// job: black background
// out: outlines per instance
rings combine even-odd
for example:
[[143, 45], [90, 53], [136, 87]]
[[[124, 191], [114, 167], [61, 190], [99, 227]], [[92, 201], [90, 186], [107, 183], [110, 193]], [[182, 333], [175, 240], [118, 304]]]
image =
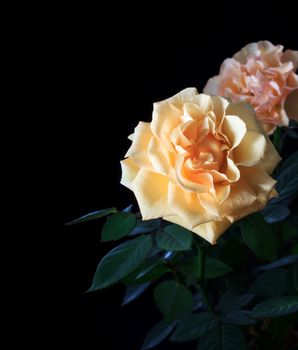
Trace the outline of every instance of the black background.
[[[89, 347], [106, 350], [122, 348], [130, 350], [138, 350], [146, 333], [161, 317], [152, 300], [152, 290], [148, 290], [141, 299], [123, 308], [119, 307], [125, 289], [118, 285], [94, 294], [85, 294], [91, 283], [93, 275], [100, 258], [115, 245], [100, 243], [102, 221], [71, 227], [63, 227], [63, 223], [94, 210], [115, 206], [121, 209], [132, 203], [137, 208], [133, 194], [119, 183], [121, 174], [119, 163], [131, 143], [126, 139], [140, 120], [150, 122], [153, 102], [165, 99], [187, 87], [197, 87], [200, 92], [209, 78], [217, 74], [222, 61], [248, 43], [260, 40], [269, 40], [276, 44], [281, 44], [288, 48], [297, 49], [294, 24], [290, 17], [291, 8], [274, 7], [258, 12], [259, 6], [246, 3], [239, 4], [225, 3], [220, 9], [217, 4], [208, 8], [202, 6], [197, 9], [180, 4], [173, 15], [171, 7], [163, 11], [159, 8], [121, 8], [115, 4], [115, 9], [69, 8], [64, 14], [55, 53], [58, 74], [57, 91], [59, 126], [63, 133], [63, 165], [60, 171], [63, 181], [62, 192], [63, 210], [61, 220], [62, 232], [56, 241], [63, 260], [59, 268], [61, 280], [56, 287], [60, 306], [58, 318], [61, 322], [63, 338], [58, 341], [68, 348], [77, 345], [82, 349]], [[165, 343], [156, 349], [195, 349], [195, 344], [175, 345]]]

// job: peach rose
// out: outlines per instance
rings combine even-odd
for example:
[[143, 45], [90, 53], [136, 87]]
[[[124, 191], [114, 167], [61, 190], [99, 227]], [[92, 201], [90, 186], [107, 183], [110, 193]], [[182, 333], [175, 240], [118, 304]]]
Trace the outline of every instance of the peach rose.
[[271, 135], [277, 126], [288, 126], [289, 118], [298, 120], [298, 76], [295, 72], [298, 66], [298, 51], [294, 51], [288, 50], [283, 53], [283, 46], [279, 45], [275, 46], [268, 41], [259, 41], [261, 42], [249, 44], [231, 58], [226, 59], [221, 66], [219, 75], [209, 79], [204, 89], [205, 94], [220, 95], [229, 98], [234, 102], [245, 101], [249, 103], [254, 107], [257, 117], [262, 123], [267, 133]]
[[274, 187], [275, 181], [267, 174], [272, 172], [281, 158], [257, 121], [253, 109], [246, 103], [230, 103], [224, 98], [197, 93], [196, 88], [188, 88], [171, 98], [154, 104], [152, 123], [140, 122], [131, 136], [132, 144], [122, 162], [122, 176], [121, 183], [133, 191], [137, 199], [143, 219], [146, 220], [161, 217], [166, 220], [183, 226], [214, 244], [220, 235], [236, 220], [264, 207], [268, 200], [276, 194]]

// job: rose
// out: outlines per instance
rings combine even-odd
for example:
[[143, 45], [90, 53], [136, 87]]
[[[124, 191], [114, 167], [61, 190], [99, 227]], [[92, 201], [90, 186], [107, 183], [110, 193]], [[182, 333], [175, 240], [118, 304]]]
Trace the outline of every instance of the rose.
[[122, 176], [121, 183], [133, 191], [137, 199], [143, 219], [147, 220], [159, 217], [187, 228], [214, 244], [218, 238], [232, 222], [264, 207], [269, 199], [276, 194], [274, 187], [275, 182], [269, 175], [281, 158], [257, 121], [252, 108], [246, 103], [230, 103], [224, 98], [197, 93], [196, 88], [188, 88], [171, 98], [154, 104], [152, 123], [140, 122], [131, 136], [132, 144], [122, 162]]
[[249, 44], [231, 58], [226, 59], [222, 64], [219, 75], [208, 80], [203, 92], [214, 95], [220, 95], [229, 98], [234, 102], [241, 101], [245, 101], [249, 103], [254, 107], [257, 117], [262, 123], [267, 133], [271, 135], [277, 126], [288, 126], [289, 118], [298, 120], [298, 76], [295, 72], [298, 66], [298, 51], [294, 51], [288, 50], [283, 53], [283, 46], [279, 45], [275, 46], [268, 41], [259, 41], [261, 42]]

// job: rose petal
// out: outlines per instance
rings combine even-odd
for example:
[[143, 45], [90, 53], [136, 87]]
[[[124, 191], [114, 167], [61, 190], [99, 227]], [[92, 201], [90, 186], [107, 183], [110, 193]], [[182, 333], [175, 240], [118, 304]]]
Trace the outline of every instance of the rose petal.
[[260, 133], [248, 130], [238, 147], [235, 148], [233, 154], [235, 164], [239, 165], [250, 166], [257, 164], [264, 155], [266, 147], [266, 138]]
[[232, 145], [232, 149], [238, 146], [242, 140], [246, 132], [246, 126], [245, 124], [238, 116], [234, 115], [226, 115], [224, 118], [222, 125], [222, 130], [223, 134], [227, 136], [231, 145]]
[[167, 201], [168, 193], [168, 187], [169, 181], [167, 177], [160, 174], [155, 173], [144, 168], [141, 168], [137, 174], [133, 182], [131, 183], [131, 187], [137, 199], [143, 219], [143, 220], [147, 220], [173, 214], [174, 213], [169, 212], [168, 199]]
[[140, 121], [138, 125], [135, 129], [132, 145], [131, 146], [128, 150], [125, 156], [126, 157], [132, 157], [135, 162], [135, 163], [141, 167], [144, 167], [149, 169], [152, 168], [151, 164], [148, 159], [147, 155], [148, 145], [151, 138], [153, 136], [150, 127], [150, 123], [141, 122]]
[[207, 83], [203, 90], [204, 93], [212, 95], [219, 95], [219, 88], [221, 80], [221, 78], [217, 76], [210, 78]]
[[192, 192], [188, 192], [182, 189], [178, 186], [170, 182], [168, 190], [168, 202], [172, 212], [173, 212], [184, 220], [188, 228], [190, 229], [199, 224], [210, 221], [219, 220], [221, 218], [208, 212], [202, 206], [199, 201], [197, 193]]
[[239, 102], [237, 103], [232, 103], [227, 107], [226, 114], [238, 115], [237, 116], [245, 123], [247, 130], [250, 130], [255, 131], [260, 133], [264, 133], [263, 129], [261, 125], [258, 121], [255, 114], [254, 109], [247, 103], [243, 102]]
[[148, 157], [152, 166], [155, 171], [164, 175], [168, 175], [170, 171], [171, 163], [170, 159], [170, 155], [157, 137], [152, 137], [150, 141], [149, 140], [148, 151]]
[[282, 62], [286, 62], [290, 61], [292, 62], [294, 67], [293, 70], [296, 71], [298, 67], [298, 51], [294, 50], [286, 50], [282, 56], [281, 59]]
[[137, 165], [133, 160], [132, 158], [128, 158], [126, 159], [121, 161], [122, 174], [121, 181], [120, 183], [130, 189], [132, 189], [131, 186], [131, 184], [134, 180], [140, 168]]
[[225, 217], [222, 221], [218, 221], [206, 223], [197, 226], [192, 229], [193, 233], [194, 232], [208, 241], [213, 245], [216, 244], [217, 240], [220, 236], [221, 234], [225, 232], [227, 228], [231, 225], [230, 221], [226, 218]]

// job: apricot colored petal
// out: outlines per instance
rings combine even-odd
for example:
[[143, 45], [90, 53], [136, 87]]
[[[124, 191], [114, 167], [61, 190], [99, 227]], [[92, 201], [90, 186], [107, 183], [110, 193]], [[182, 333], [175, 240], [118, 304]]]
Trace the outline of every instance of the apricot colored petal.
[[216, 184], [215, 187], [215, 191], [217, 198], [219, 204], [223, 203], [228, 197], [230, 193], [231, 186], [229, 185], [224, 185]]
[[267, 202], [276, 182], [260, 165], [252, 167], [241, 167], [241, 175], [252, 189], [253, 188], [258, 199], [264, 206]]
[[212, 96], [211, 99], [212, 99], [213, 107], [213, 111], [215, 114], [217, 118], [217, 125], [219, 126], [225, 114], [225, 112], [229, 104], [229, 101], [226, 99], [219, 96]]
[[271, 174], [277, 165], [281, 160], [281, 158], [278, 153], [274, 146], [268, 137], [266, 135], [266, 141], [267, 139], [265, 152], [263, 157], [258, 165], [259, 166], [268, 173]]
[[168, 201], [170, 210], [182, 219], [186, 223], [186, 227], [190, 229], [199, 224], [219, 219], [219, 217], [212, 214], [206, 211], [202, 206], [199, 201], [198, 196], [195, 192], [189, 192], [182, 189], [178, 186], [170, 182], [168, 190]]
[[265, 136], [257, 132], [252, 131], [248, 130], [238, 147], [234, 148], [233, 157], [235, 164], [239, 165], [250, 166], [257, 164], [261, 159], [264, 155], [266, 147], [266, 140]]
[[263, 133], [263, 129], [261, 125], [258, 121], [255, 114], [254, 109], [247, 103], [243, 102], [240, 102], [236, 103], [230, 103], [227, 108], [226, 113], [227, 114], [236, 115], [245, 123], [247, 130], [257, 131], [255, 132]]
[[251, 206], [257, 199], [257, 196], [253, 188], [255, 187], [249, 185], [245, 180], [241, 178], [235, 185], [231, 185], [230, 192], [229, 196], [224, 202], [220, 208], [221, 210], [221, 216], [225, 217], [226, 216], [233, 215], [234, 212], [240, 211], [247, 207]]
[[168, 185], [169, 181], [167, 177], [148, 170], [143, 168], [141, 168], [137, 174], [133, 182], [131, 183], [131, 187], [137, 199], [143, 219], [145, 220], [162, 217], [166, 215], [170, 215], [168, 208]]
[[232, 148], [234, 148], [238, 146], [242, 140], [246, 132], [246, 126], [244, 122], [238, 116], [234, 115], [226, 115], [224, 118], [222, 125], [222, 131], [224, 135], [226, 135], [229, 141], [232, 146]]
[[132, 158], [128, 158], [126, 159], [121, 161], [122, 175], [121, 180], [121, 184], [125, 186], [130, 189], [131, 189], [131, 184], [134, 180], [138, 173], [138, 172], [140, 169], [135, 162], [134, 162]]
[[221, 221], [216, 221], [202, 224], [195, 227], [191, 230], [208, 241], [213, 245], [217, 242], [218, 238], [224, 233], [231, 224], [231, 223], [227, 218], [223, 218], [223, 220]]
[[163, 146], [158, 138], [153, 136], [149, 142], [148, 149], [148, 157], [152, 166], [155, 171], [164, 175], [168, 175], [170, 171], [170, 163], [169, 154], [167, 150]]
[[227, 166], [226, 171], [225, 173], [228, 179], [228, 181], [232, 183], [238, 181], [240, 177], [240, 172], [236, 165], [235, 165], [234, 161], [229, 158], [227, 158]]
[[148, 159], [147, 155], [148, 145], [151, 138], [153, 136], [150, 127], [150, 123], [140, 122], [139, 123], [135, 129], [133, 140], [131, 147], [129, 148], [125, 156], [126, 157], [132, 157], [136, 164], [142, 167], [151, 168], [151, 165]]

